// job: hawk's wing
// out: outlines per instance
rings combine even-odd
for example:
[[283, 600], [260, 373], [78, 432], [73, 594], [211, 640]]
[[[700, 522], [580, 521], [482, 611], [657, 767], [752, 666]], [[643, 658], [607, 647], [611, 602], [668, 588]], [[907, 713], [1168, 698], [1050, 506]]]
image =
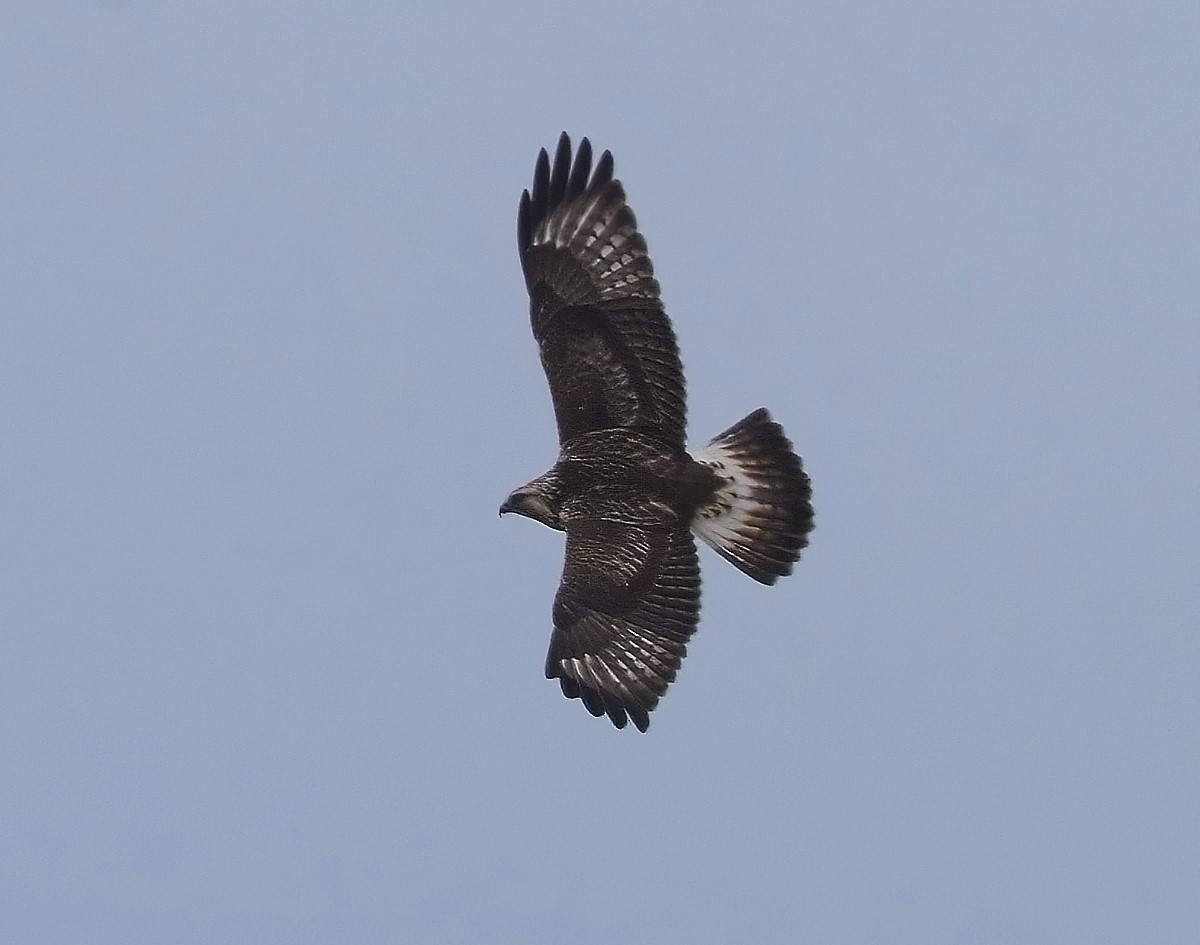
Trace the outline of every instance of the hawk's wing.
[[532, 326], [552, 394], [561, 444], [582, 433], [611, 428], [633, 428], [680, 450], [684, 447], [685, 387], [675, 336], [661, 301], [650, 258], [619, 181], [613, 179], [612, 155], [606, 150], [592, 172], [591, 144], [584, 137], [572, 163], [571, 143], [565, 132], [560, 138], [552, 168], [545, 149], [539, 154], [532, 191], [524, 192], [519, 206], [518, 239], [521, 261], [530, 298]]
[[630, 718], [643, 733], [649, 725], [649, 714], [675, 677], [698, 621], [700, 588], [699, 566], [693, 538], [687, 528], [666, 521], [636, 525], [596, 518], [568, 522], [564, 572], [553, 610], [554, 628], [546, 664], [547, 678], [559, 678], [564, 695], [580, 699], [594, 716], [607, 714], [615, 726], [622, 729]]

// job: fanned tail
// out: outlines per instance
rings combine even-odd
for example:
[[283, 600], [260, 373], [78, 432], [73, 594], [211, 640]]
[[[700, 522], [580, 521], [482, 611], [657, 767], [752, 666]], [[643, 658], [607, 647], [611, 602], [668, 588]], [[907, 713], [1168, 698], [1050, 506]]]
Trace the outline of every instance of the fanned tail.
[[713, 439], [705, 448], [694, 455], [694, 461], [710, 468], [722, 482], [710, 501], [699, 508], [690, 526], [696, 535], [742, 571], [763, 584], [774, 584], [779, 577], [789, 575], [806, 544], [814, 523], [810, 481], [781, 426], [772, 420], [767, 410], [761, 407]]

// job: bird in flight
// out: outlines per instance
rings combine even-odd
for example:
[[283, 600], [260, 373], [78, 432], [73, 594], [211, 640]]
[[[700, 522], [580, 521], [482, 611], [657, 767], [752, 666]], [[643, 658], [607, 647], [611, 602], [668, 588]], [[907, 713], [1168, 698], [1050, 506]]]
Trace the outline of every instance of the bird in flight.
[[648, 729], [649, 716], [677, 674], [699, 617], [700, 577], [694, 534], [753, 579], [767, 585], [790, 573], [814, 526], [810, 482], [789, 440], [765, 408], [754, 411], [689, 456], [685, 448], [685, 383], [674, 332], [663, 304], [648, 251], [607, 150], [593, 166], [591, 145], [585, 137], [573, 155], [570, 137], [562, 133], [552, 163], [544, 148], [537, 157], [532, 190], [523, 192], [518, 211], [518, 249], [529, 297], [532, 328], [551, 393], [561, 449], [551, 470], [513, 491], [500, 507], [566, 533], [565, 564], [553, 608], [553, 627], [545, 673], [596, 717], [606, 715], [617, 728]]

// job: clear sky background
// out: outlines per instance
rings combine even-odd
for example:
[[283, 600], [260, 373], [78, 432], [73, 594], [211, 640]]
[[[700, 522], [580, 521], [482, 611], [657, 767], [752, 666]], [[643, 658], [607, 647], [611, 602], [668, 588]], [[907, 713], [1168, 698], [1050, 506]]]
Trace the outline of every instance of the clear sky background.
[[[1200, 941], [1200, 73], [1196, 3], [285, 3], [15, 2], [0, 13], [0, 941], [17, 945], [179, 943], [840, 943], [1170, 945]], [[542, 676], [562, 537], [496, 511], [508, 491], [551, 465], [558, 446], [515, 253], [515, 209], [538, 152], [564, 129], [613, 151], [657, 267], [688, 370], [692, 442], [702, 442], [760, 404], [783, 421], [813, 476], [818, 529], [794, 578], [764, 589], [704, 550], [704, 618], [682, 672], [645, 736], [593, 719]]]

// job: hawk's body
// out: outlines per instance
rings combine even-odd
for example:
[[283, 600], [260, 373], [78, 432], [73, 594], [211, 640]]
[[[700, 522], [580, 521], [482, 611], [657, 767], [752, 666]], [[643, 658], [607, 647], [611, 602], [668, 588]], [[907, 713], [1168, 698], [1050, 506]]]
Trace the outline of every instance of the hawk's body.
[[551, 390], [560, 438], [560, 459], [549, 472], [514, 492], [500, 510], [518, 512], [567, 533], [566, 561], [553, 613], [555, 627], [546, 664], [547, 677], [559, 678], [564, 693], [623, 728], [629, 718], [644, 732], [651, 711], [675, 676], [699, 617], [699, 573], [693, 531], [745, 572], [766, 584], [790, 572], [813, 524], [808, 479], [784, 434], [764, 410], [754, 411], [692, 458], [685, 450], [685, 386], [674, 334], [660, 299], [651, 261], [606, 151], [592, 172], [590, 144], [584, 138], [573, 162], [569, 139], [562, 135], [552, 169], [545, 150], [538, 158], [533, 191], [522, 196], [518, 225], [519, 250], [531, 304], [531, 321]]

